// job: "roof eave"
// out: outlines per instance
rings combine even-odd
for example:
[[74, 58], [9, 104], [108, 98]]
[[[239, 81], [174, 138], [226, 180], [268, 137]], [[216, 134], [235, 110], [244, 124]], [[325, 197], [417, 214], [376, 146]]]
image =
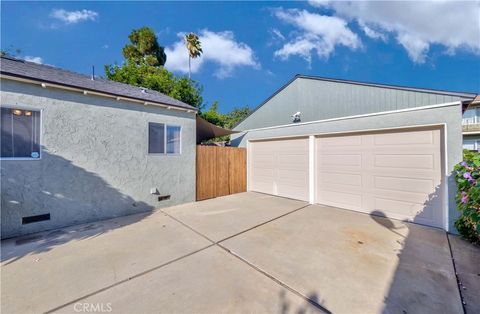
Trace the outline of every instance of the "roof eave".
[[90, 94], [100, 96], [111, 98], [115, 98], [117, 100], [122, 100], [129, 101], [137, 103], [141, 103], [144, 105], [151, 105], [156, 106], [163, 107], [167, 109], [172, 109], [190, 112], [198, 112], [198, 109], [193, 107], [189, 108], [186, 108], [171, 104], [168, 104], [145, 99], [106, 92], [67, 84], [63, 84], [47, 80], [44, 80], [32, 77], [24, 76], [4, 71], [0, 71], [2, 79], [9, 79], [17, 81], [21, 81], [26, 83], [37, 84], [45, 88], [48, 87], [52, 87], [67, 90], [79, 92], [86, 94]]

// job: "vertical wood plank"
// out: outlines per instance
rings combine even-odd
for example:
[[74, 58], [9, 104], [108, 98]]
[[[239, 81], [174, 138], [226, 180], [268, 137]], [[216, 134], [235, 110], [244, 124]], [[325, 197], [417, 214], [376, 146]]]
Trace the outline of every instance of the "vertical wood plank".
[[230, 194], [240, 193], [246, 191], [246, 149], [242, 148], [232, 148], [229, 152], [230, 160], [229, 176], [230, 178], [229, 182], [230, 188]]
[[216, 158], [215, 162], [216, 166], [216, 197], [228, 195], [230, 194], [229, 183], [229, 147], [215, 147], [216, 154]]
[[197, 200], [202, 200], [211, 198], [215, 197], [215, 162], [214, 164], [215, 156], [215, 150], [212, 150], [211, 147], [205, 146], [197, 146], [196, 167], [196, 188]]
[[246, 149], [242, 148], [207, 146], [197, 146], [196, 169], [196, 200], [198, 201], [207, 199], [246, 191]]

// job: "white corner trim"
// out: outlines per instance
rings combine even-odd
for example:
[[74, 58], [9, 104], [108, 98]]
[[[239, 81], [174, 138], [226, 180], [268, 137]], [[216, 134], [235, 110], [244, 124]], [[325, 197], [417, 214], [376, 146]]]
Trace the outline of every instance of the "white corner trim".
[[246, 154], [246, 159], [247, 165], [246, 169], [247, 175], [247, 191], [250, 191], [251, 189], [250, 185], [251, 173], [250, 167], [251, 163], [251, 145], [250, 141], [247, 141]]
[[461, 105], [461, 101], [454, 101], [456, 102], [451, 102], [426, 106], [410, 108], [395, 110], [372, 113], [366, 114], [357, 115], [335, 118], [326, 119], [304, 122], [296, 123], [274, 126], [260, 128], [250, 129], [242, 131], [242, 133], [256, 131], [272, 129], [290, 127], [320, 123], [337, 121], [353, 119], [384, 115], [408, 112], [425, 110], [438, 108], [452, 106]]
[[443, 130], [443, 135], [444, 139], [443, 144], [444, 145], [443, 150], [444, 173], [442, 173], [443, 189], [443, 202], [442, 200], [443, 205], [444, 215], [443, 214], [444, 220], [444, 228], [446, 232], [450, 232], [449, 201], [449, 186], [448, 181], [449, 167], [448, 162], [449, 164], [448, 155], [448, 132], [446, 123], [444, 122], [442, 132]]
[[311, 204], [315, 204], [315, 173], [316, 175], [315, 166], [315, 136], [311, 135], [309, 137], [309, 203]]

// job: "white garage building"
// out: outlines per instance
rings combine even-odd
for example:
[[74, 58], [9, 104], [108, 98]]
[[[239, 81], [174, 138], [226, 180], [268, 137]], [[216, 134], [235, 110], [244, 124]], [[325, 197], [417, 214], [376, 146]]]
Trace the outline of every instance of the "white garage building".
[[234, 129], [244, 131], [231, 140], [234, 145], [247, 147], [248, 159], [248, 190], [270, 194], [377, 215], [382, 215], [390, 218], [410, 221], [451, 231], [456, 217], [455, 198], [455, 187], [452, 175], [453, 166], [462, 159], [462, 113], [476, 95], [472, 94], [383, 85], [304, 76], [296, 76], [260, 106]]

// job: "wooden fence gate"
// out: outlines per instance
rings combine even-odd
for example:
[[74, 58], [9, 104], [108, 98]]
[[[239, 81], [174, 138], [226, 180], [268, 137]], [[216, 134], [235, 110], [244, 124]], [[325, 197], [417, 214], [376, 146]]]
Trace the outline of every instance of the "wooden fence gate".
[[197, 201], [246, 191], [246, 148], [207, 146], [198, 145], [196, 151], [196, 199]]

